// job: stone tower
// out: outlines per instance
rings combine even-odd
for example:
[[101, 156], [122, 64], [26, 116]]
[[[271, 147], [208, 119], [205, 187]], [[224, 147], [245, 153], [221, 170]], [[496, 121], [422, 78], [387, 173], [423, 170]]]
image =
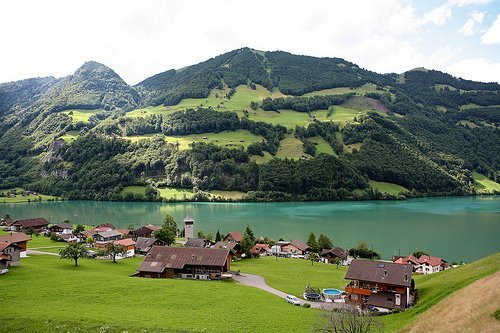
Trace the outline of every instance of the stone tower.
[[187, 215], [184, 220], [184, 230], [185, 238], [186, 242], [189, 238], [194, 238], [194, 220], [191, 215]]

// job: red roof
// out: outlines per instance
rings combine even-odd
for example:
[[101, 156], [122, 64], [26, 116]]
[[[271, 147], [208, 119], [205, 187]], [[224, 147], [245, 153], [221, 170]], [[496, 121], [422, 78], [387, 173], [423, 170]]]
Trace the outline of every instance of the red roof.
[[305, 251], [309, 249], [309, 247], [305, 244], [302, 242], [298, 240], [294, 240], [290, 243], [294, 246], [299, 250], [301, 251]]
[[123, 239], [114, 241], [114, 244], [118, 245], [129, 246], [135, 246], [136, 242], [130, 238], [127, 238]]
[[271, 247], [267, 244], [256, 244], [252, 247], [251, 252], [254, 253], [261, 253], [263, 251], [268, 251], [270, 248]]
[[227, 236], [226, 237], [226, 238], [230, 236], [237, 242], [239, 242], [243, 240], [243, 237], [239, 231], [231, 231], [233, 232], [229, 232]]
[[423, 256], [419, 257], [418, 262], [421, 264], [426, 264], [426, 263], [433, 267], [438, 266], [440, 266], [444, 262], [442, 258], [427, 256], [429, 255], [421, 255]]
[[410, 255], [406, 257], [402, 257], [395, 260], [392, 262], [399, 264], [411, 264], [415, 265], [419, 264], [419, 262], [417, 258], [412, 255]]
[[13, 223], [15, 224], [19, 224], [23, 227], [26, 228], [38, 227], [45, 226], [46, 226], [50, 223], [44, 218], [31, 218], [29, 219], [23, 219], [17, 220]]
[[10, 244], [14, 243], [23, 242], [31, 240], [31, 238], [25, 234], [20, 232], [18, 233], [13, 233], [9, 235], [0, 236], [0, 243], [6, 243]]
[[153, 231], [155, 231], [159, 229], [158, 227], [152, 224], [149, 224], [145, 225], [145, 227]]

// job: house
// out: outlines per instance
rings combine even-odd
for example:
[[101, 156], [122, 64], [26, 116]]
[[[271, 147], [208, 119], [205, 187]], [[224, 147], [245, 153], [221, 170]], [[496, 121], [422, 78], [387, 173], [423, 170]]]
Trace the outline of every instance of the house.
[[92, 231], [99, 232], [103, 232], [113, 230], [115, 230], [115, 228], [113, 224], [109, 223], [102, 223], [104, 224], [100, 224], [93, 228]]
[[243, 237], [240, 232], [236, 231], [231, 231], [233, 232], [229, 232], [223, 240], [223, 242], [232, 243], [238, 243], [242, 241], [243, 239]]
[[344, 249], [339, 247], [336, 247], [332, 249], [323, 249], [321, 253], [321, 257], [323, 261], [324, 262], [332, 264], [336, 264], [347, 265], [349, 261], [348, 260], [348, 251]]
[[218, 249], [226, 249], [231, 251], [232, 256], [239, 258], [241, 258], [243, 253], [241, 249], [241, 247], [239, 243], [231, 242], [226, 242], [220, 241], [222, 242], [218, 242], [211, 248]]
[[62, 234], [58, 235], [58, 238], [63, 241], [66, 242], [70, 243], [77, 242], [81, 242], [82, 240], [81, 238], [76, 235], [74, 235], [71, 233], [69, 234]]
[[260, 243], [256, 244], [252, 247], [251, 252], [255, 255], [265, 256], [269, 254], [270, 252], [271, 246], [270, 248], [269, 244], [258, 244]]
[[[0, 254], [0, 275], [3, 274], [7, 273], [8, 271], [9, 256], [8, 255]], [[0, 247], [1, 249], [1, 244]]]
[[46, 230], [49, 224], [49, 222], [44, 218], [31, 218], [29, 219], [24, 219], [16, 220], [11, 226], [11, 230], [14, 231], [33, 230], [37, 232], [42, 232]]
[[20, 251], [19, 247], [14, 244], [9, 243], [5, 242], [0, 244], [0, 274], [8, 272], [8, 267], [15, 266], [20, 266]]
[[189, 238], [184, 246], [189, 247], [208, 248], [214, 247], [215, 243], [211, 241], [206, 239], [194, 238]]
[[164, 246], [165, 244], [164, 242], [154, 237], [149, 238], [145, 237], [138, 237], [136, 241], [135, 247], [135, 251], [138, 253], [145, 254], [149, 252], [153, 246]]
[[406, 257], [402, 256], [393, 256], [393, 262], [399, 264], [412, 265], [414, 273], [419, 266], [420, 265], [418, 260], [415, 256], [411, 255], [410, 255]]
[[25, 234], [20, 232], [16, 233], [12, 233], [8, 235], [6, 235], [0, 236], [0, 244], [12, 244], [18, 247], [20, 253], [20, 257], [26, 257], [27, 255], [27, 242], [31, 240], [31, 238]]
[[288, 245], [282, 246], [282, 251], [286, 252], [290, 252], [294, 254], [302, 255], [306, 254], [309, 248], [306, 244], [298, 240], [292, 240]]
[[126, 248], [127, 252], [126, 251], [125, 257], [133, 257], [135, 254], [135, 248], [136, 242], [130, 238], [127, 238], [123, 239], [114, 241], [114, 244], [118, 245], [122, 245]]
[[72, 234], [72, 225], [68, 223], [60, 223], [51, 226], [47, 229], [51, 232], [55, 233], [57, 235], [66, 234]]
[[350, 282], [345, 288], [347, 294], [346, 298], [346, 302], [352, 302], [375, 309], [381, 312], [388, 312], [396, 309], [404, 309], [411, 305], [413, 301], [412, 292], [414, 288], [414, 283], [412, 279], [412, 275], [413, 269], [412, 265], [398, 264], [390, 262], [353, 259], [344, 279], [350, 280]]
[[137, 273], [140, 277], [155, 278], [171, 278], [178, 277], [182, 278], [207, 280], [219, 278], [230, 269], [231, 255], [228, 249], [193, 248], [191, 247], [168, 247], [154, 246], [140, 265]]
[[7, 217], [0, 219], [0, 226], [5, 227], [10, 227], [13, 222], [12, 218], [8, 217], [10, 216], [5, 216]]
[[125, 229], [116, 229], [122, 236], [122, 238], [129, 238], [131, 235], [131, 230]]
[[104, 248], [107, 244], [112, 242], [116, 240], [120, 240], [121, 238], [121, 233], [115, 230], [108, 230], [110, 231], [98, 232], [92, 236], [96, 245], [96, 247], [100, 248]]
[[415, 271], [416, 273], [425, 274], [432, 274], [446, 269], [449, 268], [448, 264], [442, 258], [434, 257], [426, 255], [423, 255], [418, 258], [419, 267], [418, 265]]
[[138, 237], [143, 237], [150, 238], [153, 236], [153, 232], [159, 229], [159, 228], [151, 224], [147, 224], [147, 225], [141, 227], [134, 230], [130, 232], [134, 240], [137, 240]]
[[78, 236], [81, 240], [85, 242], [88, 237], [93, 238], [93, 236], [98, 232], [91, 230], [85, 230], [81, 232], [80, 232]]

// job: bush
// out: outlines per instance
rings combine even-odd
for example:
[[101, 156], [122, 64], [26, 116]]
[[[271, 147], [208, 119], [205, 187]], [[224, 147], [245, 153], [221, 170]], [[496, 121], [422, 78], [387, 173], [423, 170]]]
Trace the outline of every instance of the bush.
[[302, 306], [305, 308], [309, 308], [312, 306], [308, 303], [304, 303]]

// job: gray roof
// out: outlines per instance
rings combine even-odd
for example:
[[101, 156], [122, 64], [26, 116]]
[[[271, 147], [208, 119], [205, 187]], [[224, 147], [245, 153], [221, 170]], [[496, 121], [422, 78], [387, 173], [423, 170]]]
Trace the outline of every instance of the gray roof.
[[186, 215], [186, 218], [185, 216], [184, 222], [194, 222], [194, 220], [192, 216], [190, 215]]
[[116, 236], [120, 236], [121, 238], [121, 233], [119, 231], [115, 230], [110, 230], [108, 231], [98, 232], [97, 234], [105, 238], [108, 238]]
[[157, 239], [154, 237], [149, 238], [145, 237], [138, 237], [136, 241], [136, 243], [135, 248], [142, 252], [147, 252], [155, 243]]
[[202, 248], [207, 247], [207, 245], [211, 242], [205, 239], [195, 238], [189, 238], [186, 243], [185, 246], [188, 247], [193, 247]]
[[328, 257], [335, 256], [344, 260], [347, 258], [348, 254], [349, 253], [345, 250], [339, 247], [336, 247], [332, 249], [323, 249], [321, 253], [321, 256], [324, 257]]
[[183, 269], [185, 265], [196, 266], [204, 266], [223, 267], [228, 259], [229, 250], [218, 249], [200, 248], [174, 247], [154, 246], [146, 256], [144, 260], [139, 266], [138, 271], [151, 272], [162, 272], [165, 268], [176, 269]]
[[378, 283], [399, 286], [410, 287], [411, 282], [413, 266], [411, 265], [396, 264], [391, 262], [364, 260], [358, 260], [356, 259], [352, 261], [346, 274], [345, 279], [351, 280], [355, 280]]

